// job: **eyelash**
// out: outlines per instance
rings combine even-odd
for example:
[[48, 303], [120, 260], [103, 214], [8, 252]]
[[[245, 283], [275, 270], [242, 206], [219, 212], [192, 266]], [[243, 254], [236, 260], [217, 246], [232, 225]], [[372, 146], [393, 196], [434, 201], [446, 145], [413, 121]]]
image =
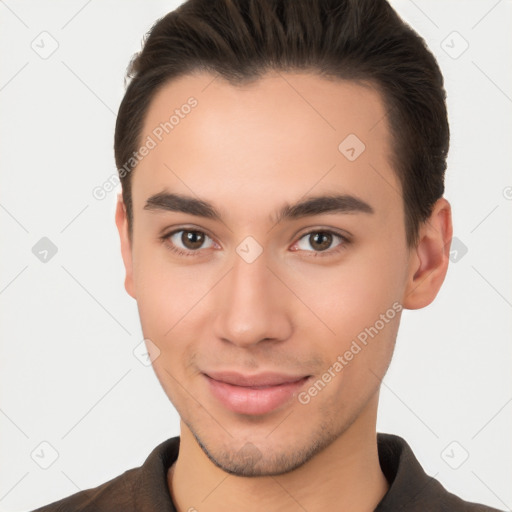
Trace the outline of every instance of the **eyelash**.
[[[294, 245], [304, 238], [311, 235], [320, 233], [325, 234], [329, 234], [339, 238], [342, 242], [333, 249], [329, 249], [322, 251], [304, 251], [307, 253], [312, 253], [306, 257], [323, 257], [335, 255], [344, 250], [352, 242], [345, 236], [332, 230], [324, 229], [316, 229], [303, 234], [299, 237], [293, 245]], [[181, 232], [190, 232], [202, 234], [209, 238], [212, 238], [201, 230], [181, 228], [173, 231], [160, 237], [161, 242], [164, 243], [165, 247], [172, 252], [180, 256], [195, 257], [199, 255], [201, 249], [195, 250], [184, 250], [168, 243], [170, 238], [174, 235]], [[295, 250], [300, 252], [300, 249]]]

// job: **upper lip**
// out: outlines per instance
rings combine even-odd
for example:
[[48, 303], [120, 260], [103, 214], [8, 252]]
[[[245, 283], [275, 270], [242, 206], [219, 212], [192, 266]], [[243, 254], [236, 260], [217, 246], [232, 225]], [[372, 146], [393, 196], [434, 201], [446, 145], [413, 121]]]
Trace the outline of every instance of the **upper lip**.
[[245, 375], [237, 372], [229, 371], [225, 371], [223, 372], [207, 372], [205, 375], [215, 380], [233, 385], [245, 387], [260, 386], [273, 386], [296, 382], [309, 376], [305, 375], [289, 375], [271, 372], [267, 372], [250, 375]]

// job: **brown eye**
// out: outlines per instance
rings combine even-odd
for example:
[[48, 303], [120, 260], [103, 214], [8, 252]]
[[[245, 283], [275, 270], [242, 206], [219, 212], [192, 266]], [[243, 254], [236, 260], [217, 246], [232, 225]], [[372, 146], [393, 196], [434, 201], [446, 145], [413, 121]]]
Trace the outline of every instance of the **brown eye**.
[[350, 242], [347, 238], [334, 232], [323, 230], [319, 230], [315, 231], [312, 231], [301, 236], [295, 245], [298, 249], [306, 253], [312, 253], [312, 255], [316, 255], [320, 253], [331, 254], [346, 247]]
[[333, 239], [332, 234], [324, 232], [320, 232], [316, 233], [309, 234], [309, 242], [312, 248], [319, 251], [323, 251], [329, 248], [331, 244]]
[[181, 241], [184, 247], [191, 250], [199, 249], [203, 245], [205, 238], [205, 234], [198, 231], [188, 231], [182, 230]]
[[212, 239], [202, 231], [189, 229], [180, 229], [163, 236], [162, 238], [169, 247], [180, 253], [187, 253], [191, 255], [194, 253], [198, 253], [203, 249], [208, 249], [214, 247], [214, 243]]

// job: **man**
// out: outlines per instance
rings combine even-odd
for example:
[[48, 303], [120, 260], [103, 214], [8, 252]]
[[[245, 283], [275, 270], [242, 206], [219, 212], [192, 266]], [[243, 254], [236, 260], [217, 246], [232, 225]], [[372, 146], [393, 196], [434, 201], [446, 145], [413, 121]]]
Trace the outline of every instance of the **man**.
[[442, 76], [433, 56], [414, 32], [403, 23], [384, 0], [190, 0], [154, 24], [143, 50], [131, 64], [129, 85], [118, 113], [114, 151], [122, 185], [116, 215], [126, 273], [125, 289], [137, 301], [144, 337], [159, 381], [181, 417], [181, 435], [157, 446], [141, 468], [133, 469], [108, 482], [39, 509], [43, 511], [96, 511], [345, 510], [353, 512], [409, 510], [484, 511], [493, 509], [461, 500], [425, 474], [405, 440], [389, 434], [375, 434], [380, 384], [391, 361], [402, 309], [420, 309], [433, 302], [445, 278], [452, 235], [451, 208], [443, 193], [449, 135]]

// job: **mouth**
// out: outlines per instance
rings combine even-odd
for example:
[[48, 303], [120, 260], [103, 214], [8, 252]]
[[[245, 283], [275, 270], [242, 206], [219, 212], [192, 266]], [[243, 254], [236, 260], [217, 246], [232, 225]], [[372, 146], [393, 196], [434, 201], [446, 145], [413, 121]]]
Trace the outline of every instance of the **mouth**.
[[253, 415], [261, 415], [269, 413], [289, 402], [312, 376], [288, 375], [267, 372], [254, 375], [245, 375], [234, 372], [210, 372], [203, 374], [207, 381], [210, 391], [216, 400], [227, 409], [240, 414]]

